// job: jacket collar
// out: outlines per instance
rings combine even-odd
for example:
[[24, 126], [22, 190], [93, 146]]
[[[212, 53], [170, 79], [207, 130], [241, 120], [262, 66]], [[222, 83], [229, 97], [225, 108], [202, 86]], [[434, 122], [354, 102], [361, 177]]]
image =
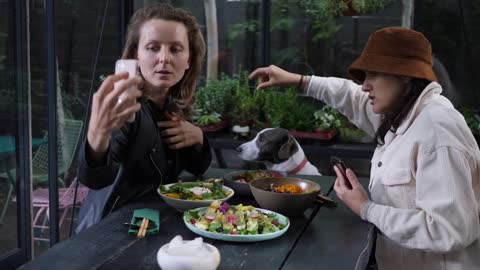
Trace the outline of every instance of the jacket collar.
[[427, 102], [429, 100], [435, 95], [439, 95], [442, 91], [441, 86], [436, 82], [431, 82], [422, 92], [416, 101], [412, 108], [403, 121], [397, 129], [395, 133], [397, 136], [406, 132], [406, 131], [413, 122], [416, 117], [421, 110]]

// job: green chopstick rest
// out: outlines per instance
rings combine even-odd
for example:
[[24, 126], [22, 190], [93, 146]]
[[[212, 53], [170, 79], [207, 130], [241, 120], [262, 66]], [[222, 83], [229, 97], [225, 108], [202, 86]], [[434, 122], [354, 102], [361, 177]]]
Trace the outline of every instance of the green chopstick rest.
[[[137, 234], [139, 230], [143, 220], [143, 218], [147, 218], [149, 221], [149, 226], [146, 232], [146, 236], [147, 235], [157, 234], [159, 231], [159, 211], [155, 209], [145, 208], [141, 209], [135, 209], [130, 223], [132, 224], [139, 225], [134, 227], [130, 227], [128, 231], [129, 234]], [[153, 222], [154, 226], [151, 226]]]

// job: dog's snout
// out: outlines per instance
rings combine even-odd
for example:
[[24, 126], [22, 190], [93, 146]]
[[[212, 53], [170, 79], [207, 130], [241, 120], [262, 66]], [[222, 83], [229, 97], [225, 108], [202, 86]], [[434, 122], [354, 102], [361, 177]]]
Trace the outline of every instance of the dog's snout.
[[242, 146], [238, 146], [235, 150], [240, 153], [242, 152]]

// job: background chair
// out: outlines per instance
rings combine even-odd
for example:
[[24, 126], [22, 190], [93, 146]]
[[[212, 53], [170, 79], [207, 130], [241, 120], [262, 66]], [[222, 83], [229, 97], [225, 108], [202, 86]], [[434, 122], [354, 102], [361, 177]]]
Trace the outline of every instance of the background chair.
[[[83, 121], [71, 119], [64, 119], [59, 125], [58, 129], [59, 133], [57, 152], [58, 176], [59, 186], [65, 187], [63, 177], [68, 169], [70, 168], [76, 149], [80, 139], [83, 125]], [[48, 144], [43, 144], [38, 147], [32, 158], [32, 184], [34, 187], [39, 186], [46, 185], [48, 178]], [[0, 177], [8, 179], [9, 189], [2, 210], [0, 218], [0, 224], [2, 224], [11, 196], [15, 186], [16, 174], [16, 168], [1, 174]], [[45, 133], [45, 138], [48, 136]]]
[[[65, 186], [62, 177], [70, 167], [79, 141], [83, 124], [82, 120], [64, 119], [63, 123], [60, 123], [58, 140], [59, 142], [57, 149], [58, 178], [59, 184], [63, 187]], [[37, 150], [32, 160], [32, 184], [36, 186], [44, 184], [48, 181], [48, 145], [42, 145]]]
[[[38, 209], [33, 222], [34, 235], [33, 237], [34, 241], [50, 241], [50, 238], [41, 237], [44, 230], [49, 229], [49, 225], [46, 225], [49, 218], [49, 192], [47, 188], [39, 188], [41, 189], [34, 190], [32, 194], [32, 203], [34, 210]], [[68, 188], [59, 188], [58, 192], [59, 194], [59, 201], [58, 205], [61, 216], [59, 223], [59, 227], [62, 227], [67, 214], [69, 210], [73, 210], [73, 207], [79, 208], [87, 196], [89, 189], [80, 183], [77, 191], [77, 195], [75, 204], [74, 206], [75, 187], [77, 183], [77, 179], [75, 178]], [[35, 236], [35, 229], [40, 229], [40, 236]]]

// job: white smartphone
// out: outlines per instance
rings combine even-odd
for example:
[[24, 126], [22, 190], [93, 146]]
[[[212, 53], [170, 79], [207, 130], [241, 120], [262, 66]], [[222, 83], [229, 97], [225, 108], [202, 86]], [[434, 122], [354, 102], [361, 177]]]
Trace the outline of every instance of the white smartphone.
[[[118, 74], [124, 72], [128, 72], [129, 74], [128, 78], [131, 78], [135, 76], [137, 71], [138, 65], [138, 61], [133, 59], [120, 59], [116, 61], [115, 68], [115, 74]], [[125, 100], [125, 99], [121, 97], [128, 91], [135, 90], [133, 89], [127, 89], [126, 91], [119, 96], [119, 100]], [[135, 114], [133, 114], [128, 120], [129, 122], [133, 122], [135, 119]]]
[[128, 72], [129, 74], [129, 78], [130, 78], [136, 75], [136, 73], [138, 65], [138, 61], [133, 59], [120, 59], [116, 61], [115, 68], [115, 74], [118, 74], [122, 72]]

